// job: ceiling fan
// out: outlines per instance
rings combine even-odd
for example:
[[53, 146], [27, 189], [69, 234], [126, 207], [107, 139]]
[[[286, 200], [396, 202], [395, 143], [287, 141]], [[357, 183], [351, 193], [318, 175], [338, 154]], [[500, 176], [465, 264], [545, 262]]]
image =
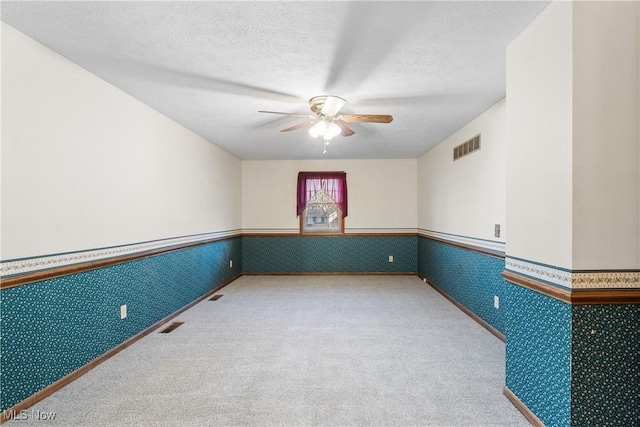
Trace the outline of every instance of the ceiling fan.
[[361, 115], [347, 114], [337, 115], [346, 103], [345, 99], [336, 96], [328, 95], [314, 96], [309, 101], [310, 109], [312, 114], [293, 113], [270, 111], [258, 111], [262, 113], [280, 114], [298, 117], [304, 117], [311, 120], [281, 130], [281, 132], [288, 132], [311, 126], [308, 133], [315, 138], [322, 135], [324, 142], [324, 151], [326, 154], [326, 147], [331, 139], [339, 135], [347, 137], [356, 133], [344, 123], [362, 122], [365, 123], [390, 123], [394, 118], [390, 115]]

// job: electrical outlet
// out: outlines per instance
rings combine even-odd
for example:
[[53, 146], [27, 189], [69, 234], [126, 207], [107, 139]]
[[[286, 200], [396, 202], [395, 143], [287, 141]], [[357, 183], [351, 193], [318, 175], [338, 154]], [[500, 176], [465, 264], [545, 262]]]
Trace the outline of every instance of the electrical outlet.
[[501, 237], [500, 236], [500, 224], [495, 224], [494, 236], [497, 238]]
[[125, 319], [127, 316], [127, 305], [122, 305], [120, 308], [120, 319]]
[[494, 307], [495, 309], [499, 309], [499, 298], [498, 296], [494, 296]]
[[229, 267], [232, 268], [233, 266], [233, 260], [230, 260], [229, 263]]
[[389, 255], [389, 261], [390, 263], [394, 262], [394, 257], [391, 255]]

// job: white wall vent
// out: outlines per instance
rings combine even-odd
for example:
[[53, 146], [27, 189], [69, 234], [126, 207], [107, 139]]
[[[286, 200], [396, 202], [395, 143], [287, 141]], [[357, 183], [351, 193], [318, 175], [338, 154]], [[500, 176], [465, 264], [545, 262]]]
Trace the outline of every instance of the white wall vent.
[[481, 135], [479, 134], [461, 144], [457, 146], [453, 149], [453, 160], [456, 160], [480, 149], [481, 145]]

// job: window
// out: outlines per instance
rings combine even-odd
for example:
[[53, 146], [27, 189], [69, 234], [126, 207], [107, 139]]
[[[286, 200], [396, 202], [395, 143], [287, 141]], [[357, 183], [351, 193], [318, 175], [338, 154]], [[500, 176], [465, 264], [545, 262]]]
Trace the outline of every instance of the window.
[[300, 218], [300, 233], [340, 234], [344, 232], [344, 219], [347, 215], [347, 196], [346, 173], [342, 172], [299, 172], [298, 177], [297, 200], [297, 214]]

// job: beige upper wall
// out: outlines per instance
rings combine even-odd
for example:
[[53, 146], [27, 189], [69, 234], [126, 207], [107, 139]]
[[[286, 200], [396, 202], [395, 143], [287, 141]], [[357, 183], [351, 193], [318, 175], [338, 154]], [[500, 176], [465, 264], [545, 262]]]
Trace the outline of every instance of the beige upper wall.
[[506, 218], [509, 235], [507, 255], [570, 269], [572, 265], [572, 33], [572, 4], [561, 1], [550, 4], [507, 48], [507, 133], [506, 166]]
[[413, 158], [399, 160], [320, 160], [282, 161], [242, 161], [242, 229], [275, 229], [291, 231], [299, 230], [299, 223], [296, 213], [296, 197], [297, 175], [299, 171], [343, 171], [347, 172], [348, 194], [348, 216], [345, 221], [345, 230], [369, 229], [416, 228], [417, 220], [417, 177], [417, 161]]
[[[422, 156], [418, 161], [418, 227], [427, 230], [483, 239], [505, 242], [506, 237], [505, 216], [505, 159], [506, 125], [506, 101], [503, 99], [468, 124]], [[481, 134], [481, 149], [455, 161], [452, 156], [453, 148], [477, 134]], [[495, 224], [501, 224], [501, 235], [497, 239], [494, 234]]]
[[184, 235], [239, 229], [241, 225], [241, 162], [234, 157], [16, 30], [2, 22], [2, 260], [125, 244]]
[[639, 208], [639, 133], [640, 111], [639, 92], [640, 78], [638, 65], [640, 50], [638, 31], [638, 2], [590, 2], [573, 3], [573, 269], [640, 268], [640, 254], [638, 250], [640, 237]]
[[510, 232], [506, 255], [575, 270], [640, 269], [639, 176], [639, 81], [638, 2], [572, 2], [556, 1], [547, 7], [538, 17], [507, 49], [507, 225]]

